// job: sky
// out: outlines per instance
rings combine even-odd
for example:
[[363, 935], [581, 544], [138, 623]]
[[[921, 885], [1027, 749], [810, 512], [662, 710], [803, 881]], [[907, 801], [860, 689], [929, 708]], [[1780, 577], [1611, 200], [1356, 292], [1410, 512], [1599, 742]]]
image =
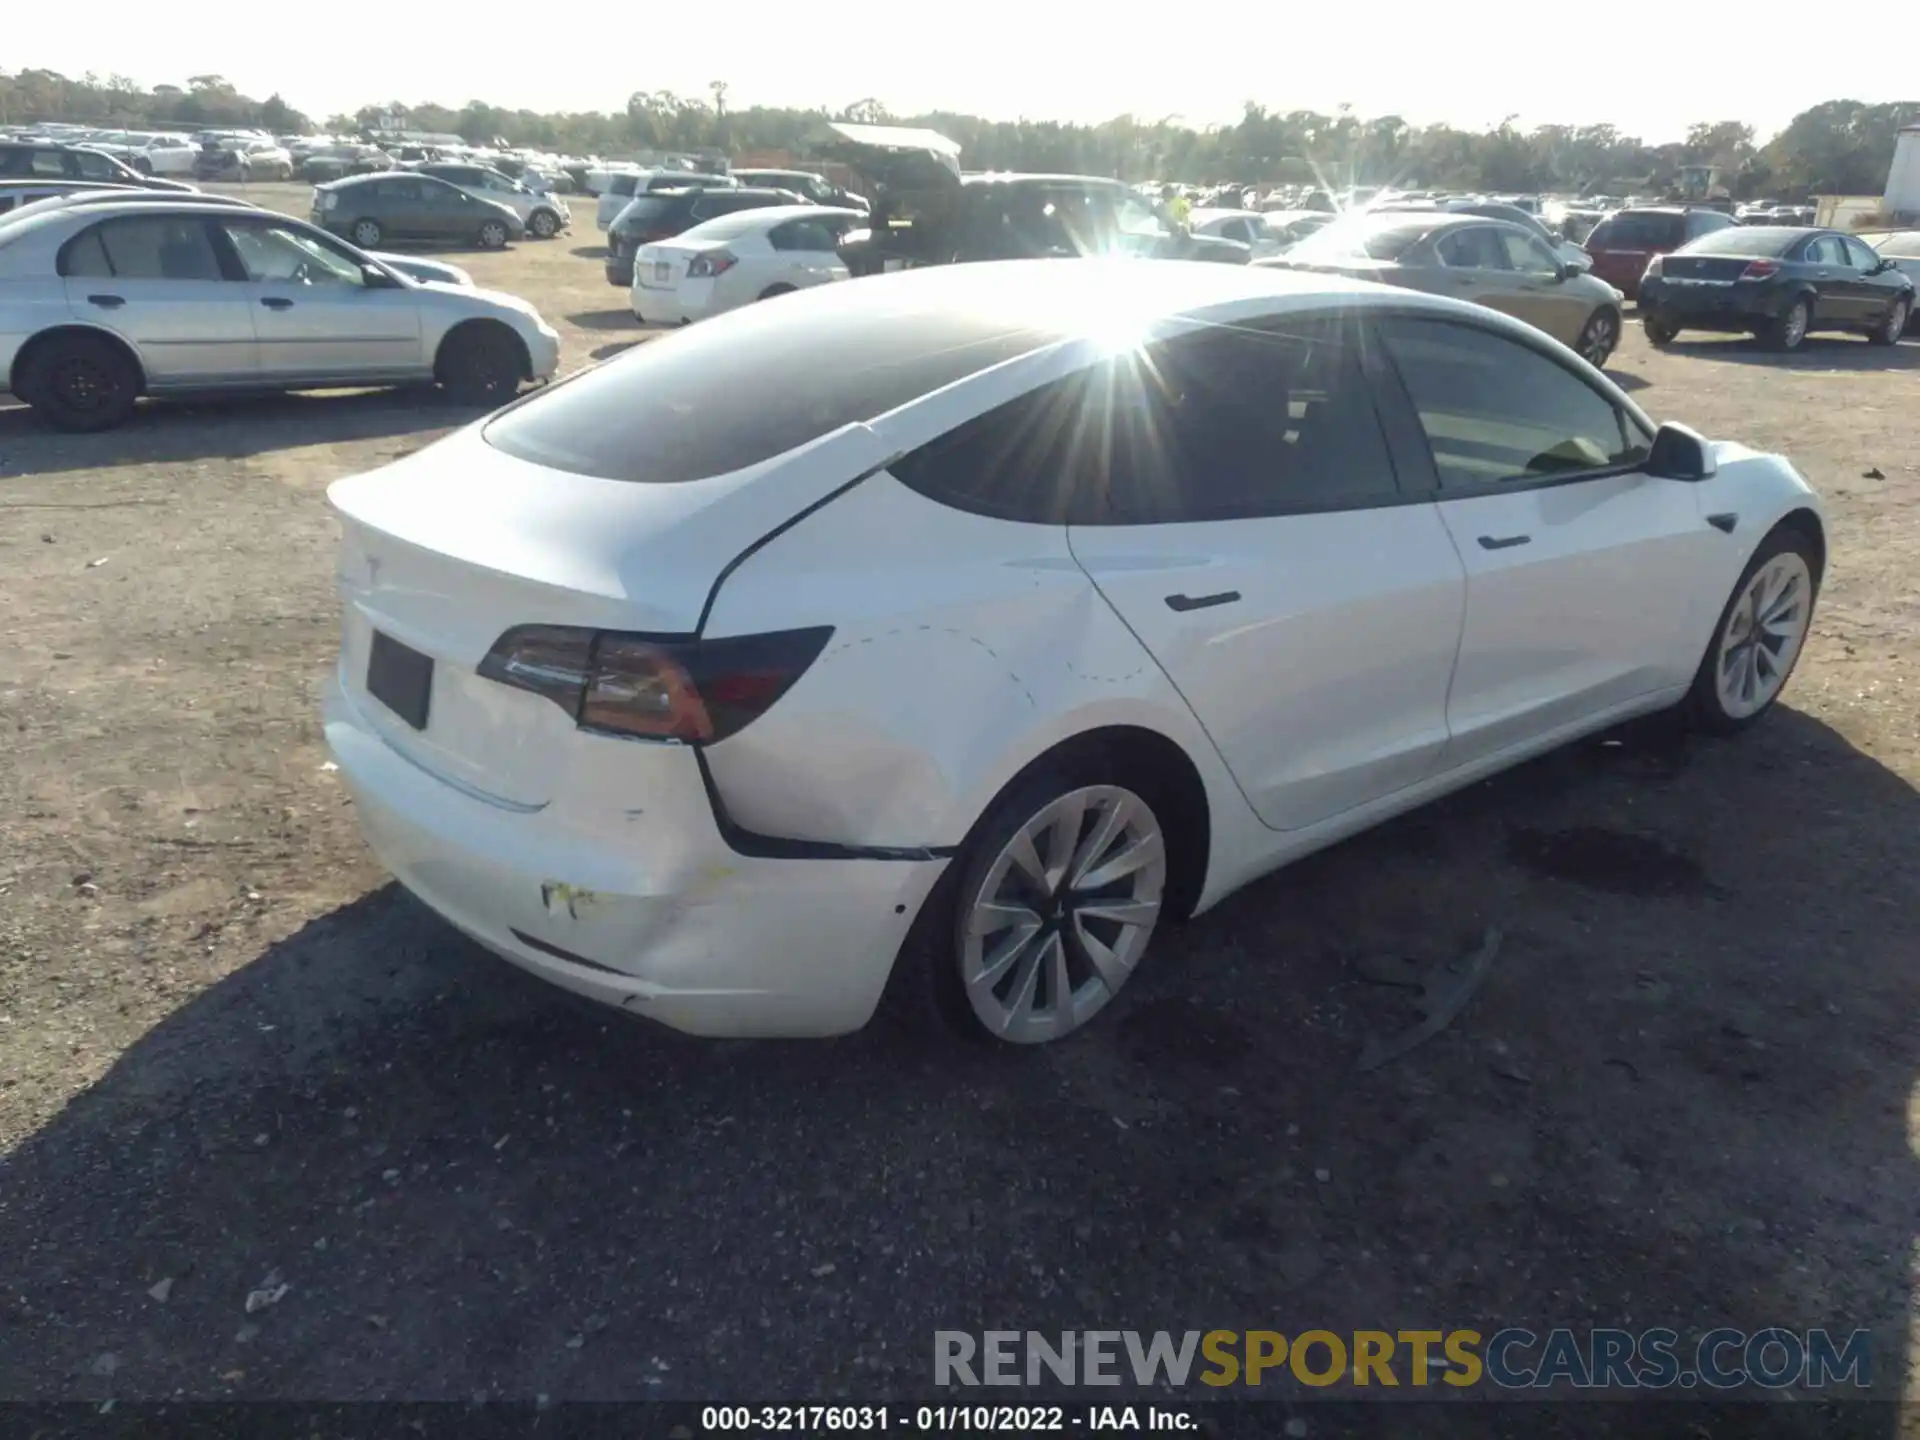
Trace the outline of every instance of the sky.
[[[1045, 0], [978, 0], [889, 10], [740, 0], [723, 7], [668, 7], [575, 0], [562, 11], [513, 5], [475, 12], [471, 30], [437, 7], [336, 8], [326, 23], [264, 23], [258, 6], [203, 0], [188, 23], [158, 22], [151, 4], [95, 0], [80, 26], [59, 6], [22, 2], [0, 28], [0, 69], [49, 68], [70, 75], [124, 73], [146, 86], [217, 72], [257, 99], [274, 92], [315, 118], [391, 101], [459, 106], [471, 99], [536, 110], [620, 110], [634, 89], [707, 95], [711, 81], [727, 81], [729, 105], [843, 106], [871, 96], [902, 116], [935, 108], [989, 116], [1094, 122], [1127, 112], [1149, 121], [1172, 115], [1196, 126], [1233, 122], [1248, 98], [1277, 110], [1337, 110], [1482, 129], [1515, 115], [1517, 125], [1610, 123], [1653, 144], [1680, 139], [1693, 121], [1748, 120], [1764, 140], [1807, 106], [1835, 97], [1886, 102], [1914, 89], [1911, 66], [1860, 66], [1847, 73], [1783, 62], [1773, 26], [1730, 24], [1718, 8], [1670, 4], [1659, 9], [1659, 53], [1711, 56], [1711, 64], [1648, 67], [1622, 36], [1638, 34], [1639, 13], [1552, 3], [1499, 12], [1499, 19], [1469, 29], [1458, 8], [1417, 0], [1348, 5], [1080, 6]], [[1204, 16], [1202, 29], [1179, 36], [1182, 15]]]

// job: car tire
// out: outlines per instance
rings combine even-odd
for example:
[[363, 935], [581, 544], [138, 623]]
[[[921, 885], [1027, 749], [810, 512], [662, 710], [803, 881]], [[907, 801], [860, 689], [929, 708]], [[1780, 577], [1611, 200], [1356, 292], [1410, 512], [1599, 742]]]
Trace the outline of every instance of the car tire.
[[529, 232], [536, 238], [546, 240], [558, 233], [560, 222], [558, 215], [554, 212], [542, 209], [534, 211], [528, 222]]
[[1643, 333], [1650, 343], [1657, 347], [1664, 347], [1670, 345], [1678, 335], [1680, 328], [1668, 320], [1653, 316], [1646, 316], [1642, 322]]
[[1761, 337], [1768, 348], [1781, 353], [1790, 353], [1799, 349], [1806, 337], [1812, 321], [1812, 306], [1804, 296], [1792, 302], [1786, 311], [1761, 332]]
[[291, 180], [293, 171], [291, 164], [280, 164], [275, 167], [274, 176], [277, 182], [285, 182]]
[[476, 234], [476, 240], [479, 247], [486, 250], [498, 250], [506, 247], [509, 237], [509, 231], [505, 224], [499, 221], [489, 221], [482, 224]]
[[1868, 339], [1872, 343], [1884, 346], [1896, 345], [1907, 331], [1912, 312], [1910, 303], [1904, 296], [1895, 301], [1887, 316], [1880, 325], [1868, 332]]
[[756, 299], [762, 301], [783, 295], [795, 292], [796, 287], [789, 284], [781, 283], [767, 287]]
[[1596, 369], [1601, 369], [1617, 348], [1621, 334], [1621, 316], [1610, 306], [1602, 306], [1592, 314], [1580, 333], [1575, 346], [1576, 351]]
[[[1043, 766], [1011, 787], [985, 813], [923, 906], [890, 981], [888, 1000], [895, 1015], [982, 1041], [1034, 1044], [1062, 1039], [1082, 1028], [1104, 1009], [1136, 970], [1164, 913], [1168, 879], [1167, 834], [1154, 804], [1137, 788], [1089, 756], [1077, 762]], [[1130, 853], [1139, 863], [1104, 884], [1085, 886]], [[1042, 866], [1037, 877], [1021, 866], [1022, 850]], [[995, 923], [1021, 910], [1030, 920]], [[1057, 882], [1045, 896], [1048, 870]]]
[[52, 428], [69, 433], [91, 433], [117, 428], [131, 417], [144, 385], [138, 366], [118, 344], [98, 334], [76, 333], [56, 336], [34, 347], [27, 355], [20, 387], [21, 398]]
[[373, 219], [364, 218], [354, 222], [350, 228], [349, 235], [354, 244], [362, 249], [374, 249], [380, 245], [384, 232], [379, 223]]
[[442, 341], [435, 363], [435, 378], [444, 393], [458, 405], [496, 407], [515, 396], [526, 372], [525, 356], [518, 338], [502, 324], [480, 320], [459, 326]]
[[135, 156], [131, 163], [131, 167], [139, 173], [150, 176], [154, 174], [154, 168], [151, 160], [144, 156]]
[[[1820, 559], [1814, 542], [1799, 528], [1782, 524], [1762, 540], [1727, 600], [1683, 706], [1694, 727], [1716, 734], [1733, 734], [1756, 723], [1772, 706], [1789, 679], [1809, 633], [1821, 577]], [[1754, 634], [1757, 609], [1761, 636]], [[1766, 636], [1780, 643], [1770, 646]]]

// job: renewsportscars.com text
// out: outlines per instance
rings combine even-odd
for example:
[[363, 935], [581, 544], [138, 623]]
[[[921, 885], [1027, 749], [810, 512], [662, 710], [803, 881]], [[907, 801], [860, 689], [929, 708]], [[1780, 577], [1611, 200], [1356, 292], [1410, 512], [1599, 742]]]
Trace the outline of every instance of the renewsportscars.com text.
[[1335, 1332], [1319, 1329], [1288, 1334], [1270, 1330], [1156, 1331], [937, 1331], [934, 1346], [934, 1381], [939, 1386], [1207, 1386], [1217, 1388], [1286, 1385], [1398, 1388], [1498, 1386], [1507, 1389], [1598, 1389], [1871, 1388], [1870, 1332], [1716, 1329], [1687, 1341], [1675, 1329], [1553, 1329], [1541, 1333], [1509, 1326], [1489, 1334], [1469, 1329]]

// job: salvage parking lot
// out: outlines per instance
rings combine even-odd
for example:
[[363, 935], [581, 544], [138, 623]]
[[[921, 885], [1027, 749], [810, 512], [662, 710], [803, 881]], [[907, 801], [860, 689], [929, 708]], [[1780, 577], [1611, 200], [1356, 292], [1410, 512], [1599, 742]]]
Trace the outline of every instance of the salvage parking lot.
[[[882, 1026], [835, 1043], [702, 1043], [578, 1005], [480, 952], [389, 885], [365, 852], [319, 736], [315, 700], [337, 638], [327, 483], [421, 446], [467, 418], [430, 397], [366, 394], [153, 408], [110, 435], [54, 436], [15, 407], [0, 413], [0, 727], [0, 1232], [0, 1395], [795, 1398], [924, 1394], [935, 1328], [1379, 1329], [1599, 1324], [1874, 1329], [1877, 1391], [1898, 1398], [1908, 1372], [1920, 1079], [1920, 681], [1910, 651], [1920, 612], [1920, 350], [1818, 336], [1790, 358], [1715, 339], [1653, 351], [1632, 326], [1610, 369], [1653, 415], [1788, 453], [1828, 498], [1834, 558], [1814, 636], [1780, 713], [1738, 742], [1683, 742], [1650, 725], [1551, 757], [1282, 872], [1169, 937], [1102, 1025], [1043, 1052], [919, 1048]], [[604, 275], [588, 209], [571, 236], [458, 258], [478, 279], [534, 301], [563, 335], [563, 372], [645, 337]], [[1357, 1074], [1363, 1039], [1412, 1015], [1371, 961], [1466, 957], [1491, 927], [1504, 937], [1488, 981], [1450, 1028], [1397, 1064]], [[1894, 1433], [1891, 1411], [1827, 1416], [1784, 1406], [1773, 1423], [1814, 1433]], [[252, 194], [304, 215], [306, 188], [256, 186]]]

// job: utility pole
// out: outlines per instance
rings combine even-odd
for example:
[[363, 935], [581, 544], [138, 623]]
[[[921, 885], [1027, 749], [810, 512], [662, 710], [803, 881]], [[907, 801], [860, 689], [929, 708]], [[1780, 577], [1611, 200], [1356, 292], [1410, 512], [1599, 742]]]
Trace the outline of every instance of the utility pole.
[[720, 147], [730, 155], [727, 116], [725, 101], [728, 85], [723, 79], [710, 82], [710, 89], [713, 93], [716, 116], [716, 131]]

